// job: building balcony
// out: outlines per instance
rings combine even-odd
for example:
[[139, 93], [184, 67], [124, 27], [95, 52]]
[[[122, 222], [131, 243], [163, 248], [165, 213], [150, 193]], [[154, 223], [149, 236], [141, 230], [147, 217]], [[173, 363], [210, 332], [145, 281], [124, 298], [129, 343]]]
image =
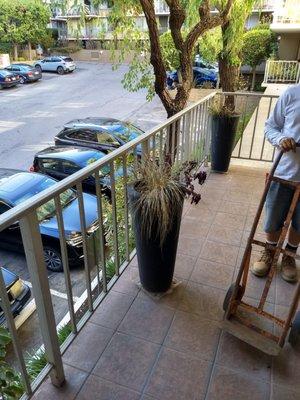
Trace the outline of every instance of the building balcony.
[[[33, 382], [29, 379], [27, 367], [22, 358], [24, 344], [15, 329], [7, 294], [0, 281], [0, 297], [17, 354], [12, 362], [22, 371], [27, 398], [38, 400], [50, 399], [107, 400], [175, 400], [189, 399], [226, 400], [252, 399], [259, 400], [279, 400], [298, 399], [300, 395], [299, 374], [300, 352], [287, 343], [278, 357], [271, 357], [222, 331], [221, 324], [224, 314], [222, 305], [227, 289], [236, 278], [252, 224], [265, 183], [265, 176], [274, 158], [274, 149], [265, 142], [262, 128], [276, 102], [278, 96], [271, 93], [259, 94], [238, 92], [234, 94], [237, 108], [241, 114], [231, 167], [228, 174], [217, 174], [210, 172], [209, 165], [211, 129], [211, 119], [208, 111], [216, 96], [224, 96], [213, 92], [173, 117], [43, 192], [0, 216], [0, 230], [6, 229], [18, 220], [20, 225], [29, 273], [31, 277], [42, 341], [40, 349], [45, 349], [44, 367]], [[192, 160], [209, 172], [208, 180], [202, 187], [195, 183], [203, 198], [197, 206], [186, 201], [183, 212], [175, 271], [176, 280], [170, 292], [163, 296], [155, 296], [145, 292], [139, 285], [137, 260], [129, 238], [132, 232], [127, 201], [128, 156], [140, 154], [157, 154], [157, 163], [164, 159], [164, 149], [174, 156], [180, 161]], [[64, 271], [68, 311], [64, 317], [55, 315], [43, 254], [42, 244], [36, 212], [39, 206], [55, 199]], [[60, 194], [75, 186], [77, 190], [82, 230], [84, 273], [81, 296], [73, 297], [72, 272], [69, 268], [64, 231], [64, 221], [60, 203]], [[100, 182], [96, 179], [99, 236], [94, 236], [85, 229], [84, 202], [80, 184], [92, 175], [97, 177], [104, 166], [109, 167], [112, 193], [110, 218], [104, 215]], [[267, 300], [266, 309], [282, 318], [286, 317], [294, 288], [278, 276], [273, 281]], [[266, 280], [250, 275], [246, 291], [246, 299], [251, 304], [257, 304]], [[67, 325], [71, 331], [64, 343], [59, 343], [57, 331]], [[279, 333], [273, 322], [260, 320], [261, 326], [273, 334]], [[123, 169], [122, 181], [116, 183], [114, 171], [116, 164]], [[103, 239], [108, 220], [113, 244]], [[176, 143], [168, 137], [176, 126], [180, 127]], [[261, 219], [258, 226], [257, 237], [263, 239]], [[125, 199], [123, 204], [117, 194], [115, 186]], [[257, 257], [259, 248], [254, 247], [253, 260]]]
[[274, 32], [279, 33], [300, 33], [300, 13], [299, 2], [296, 0], [286, 0], [284, 1], [280, 0], [276, 5], [271, 26], [270, 27]]

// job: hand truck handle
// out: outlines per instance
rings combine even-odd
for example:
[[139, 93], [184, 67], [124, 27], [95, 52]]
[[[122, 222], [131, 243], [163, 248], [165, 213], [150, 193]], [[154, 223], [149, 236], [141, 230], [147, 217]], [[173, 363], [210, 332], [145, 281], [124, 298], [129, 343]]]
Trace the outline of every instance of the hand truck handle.
[[[280, 150], [275, 160], [271, 170], [268, 176], [268, 179], [272, 179], [279, 163], [284, 153], [283, 150]], [[296, 143], [296, 147], [300, 147], [300, 143]]]

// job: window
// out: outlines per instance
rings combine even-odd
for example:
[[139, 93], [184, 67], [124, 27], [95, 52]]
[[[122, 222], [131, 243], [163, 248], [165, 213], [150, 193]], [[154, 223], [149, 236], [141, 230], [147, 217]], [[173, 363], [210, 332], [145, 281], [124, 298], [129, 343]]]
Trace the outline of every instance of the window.
[[90, 130], [78, 130], [72, 132], [67, 135], [69, 138], [73, 138], [77, 140], [90, 141], [97, 141], [96, 137], [96, 133]]
[[60, 168], [59, 161], [54, 159], [46, 159], [42, 160], [39, 160], [39, 162], [41, 169], [45, 170], [56, 171], [60, 171]]
[[113, 136], [106, 132], [100, 132], [102, 131], [98, 132], [97, 132], [96, 136], [96, 140], [98, 143], [105, 144], [110, 144], [114, 146], [119, 146], [120, 144]]
[[21, 71], [20, 67], [13, 66], [12, 69], [14, 71]]
[[62, 161], [62, 170], [64, 173], [69, 175], [74, 173], [78, 171], [80, 169], [75, 163], [68, 161]]
[[62, 60], [60, 58], [56, 57], [52, 57], [51, 62], [61, 62]]
[[9, 210], [10, 208], [8, 205], [1, 201], [0, 202], [0, 215]]
[[106, 132], [102, 131], [97, 131], [86, 129], [82, 130], [78, 130], [69, 134], [68, 133], [68, 137], [73, 138], [77, 140], [81, 140], [103, 144], [106, 144], [115, 146], [119, 146], [120, 144], [112, 135]]

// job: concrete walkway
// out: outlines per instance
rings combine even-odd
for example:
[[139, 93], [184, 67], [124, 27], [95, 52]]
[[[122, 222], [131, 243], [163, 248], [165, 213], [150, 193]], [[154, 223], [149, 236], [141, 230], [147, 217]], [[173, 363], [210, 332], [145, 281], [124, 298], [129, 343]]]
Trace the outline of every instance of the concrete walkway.
[[[274, 148], [264, 139], [264, 128], [265, 122], [274, 108], [277, 100], [276, 98], [261, 98], [258, 105], [254, 110], [253, 114], [245, 128], [242, 138], [238, 143], [233, 153], [233, 156], [237, 156], [240, 150], [240, 157], [256, 159], [272, 160]], [[286, 90], [289, 85], [281, 84], [269, 84], [263, 95], [278, 96]]]
[[[227, 289], [236, 276], [254, 215], [263, 189], [266, 169], [233, 165], [227, 175], [212, 174], [202, 189], [202, 199], [198, 206], [186, 204], [181, 229], [175, 275], [180, 284], [173, 292], [159, 299], [152, 298], [137, 286], [138, 273], [136, 258], [124, 272], [104, 301], [97, 309], [63, 357], [67, 382], [61, 389], [56, 389], [47, 379], [33, 399], [96, 400], [300, 400], [300, 348], [292, 349], [288, 343], [277, 358], [270, 357], [220, 330], [219, 324], [223, 317], [222, 304]], [[286, 315], [294, 286], [285, 282], [278, 276], [273, 283], [268, 298], [267, 309], [281, 316]], [[265, 280], [251, 276], [246, 293], [247, 300], [254, 304], [260, 295]], [[268, 323], [264, 327], [274, 332], [272, 324]], [[260, 223], [258, 237], [262, 238], [262, 227]], [[257, 248], [252, 257], [257, 257]]]

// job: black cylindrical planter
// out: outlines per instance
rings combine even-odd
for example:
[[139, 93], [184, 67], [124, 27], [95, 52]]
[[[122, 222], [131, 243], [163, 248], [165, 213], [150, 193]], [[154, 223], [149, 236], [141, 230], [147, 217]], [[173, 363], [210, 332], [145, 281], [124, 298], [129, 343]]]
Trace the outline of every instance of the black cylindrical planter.
[[134, 209], [134, 201], [138, 198], [139, 194], [132, 186], [128, 189], [129, 199], [131, 205], [133, 224], [135, 238], [139, 271], [141, 285], [148, 291], [158, 293], [166, 292], [171, 286], [174, 273], [181, 218], [183, 205], [183, 199], [180, 207], [174, 212], [172, 224], [171, 228], [167, 234], [163, 243], [161, 244], [159, 239], [155, 234], [155, 228], [152, 229], [153, 234], [149, 237], [142, 228], [141, 223], [141, 217], [140, 212]]
[[213, 171], [218, 172], [224, 173], [228, 171], [231, 156], [233, 149], [236, 134], [239, 120], [239, 116], [222, 116], [212, 115], [212, 127], [211, 150], [211, 167]]

